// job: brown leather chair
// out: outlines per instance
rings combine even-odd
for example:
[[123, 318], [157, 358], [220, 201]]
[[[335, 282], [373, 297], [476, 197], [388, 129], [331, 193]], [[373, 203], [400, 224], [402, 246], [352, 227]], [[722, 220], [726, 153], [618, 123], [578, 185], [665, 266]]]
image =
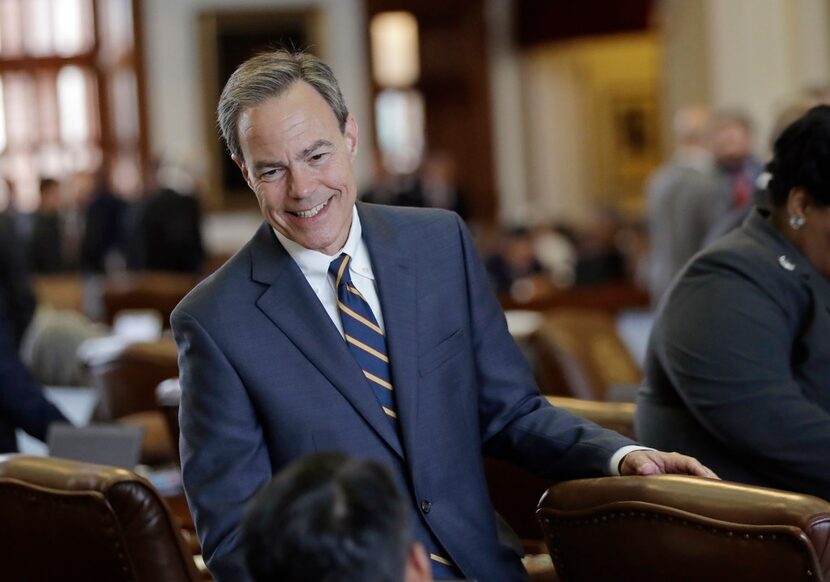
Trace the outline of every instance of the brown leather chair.
[[[542, 535], [534, 515], [539, 498], [552, 485], [552, 481], [544, 479], [501, 460], [485, 458], [485, 472], [491, 499], [496, 510], [517, 534], [527, 547], [541, 541]], [[614, 403], [585, 401], [566, 397], [549, 397], [545, 398], [554, 405], [601, 425], [633, 438], [633, 425], [635, 405], [630, 403]]]
[[169, 327], [169, 320], [171, 312], [182, 298], [194, 287], [198, 280], [195, 276], [182, 274], [158, 272], [148, 272], [144, 273], [133, 273], [116, 277], [108, 278], [104, 283], [102, 291], [105, 321], [112, 326], [116, 314], [122, 310], [145, 309], [151, 309], [156, 311], [160, 314], [165, 327]]
[[83, 313], [83, 285], [81, 277], [76, 274], [59, 274], [55, 275], [33, 275], [32, 282], [39, 305], [47, 305], [57, 309], [65, 309], [75, 311], [79, 313]]
[[99, 400], [94, 416], [96, 421], [119, 421], [141, 426], [146, 430], [142, 461], [151, 465], [175, 460], [175, 444], [161, 410], [156, 403], [155, 391], [158, 384], [165, 379], [178, 376], [177, 351], [173, 340], [166, 337], [156, 342], [129, 344], [102, 357], [97, 357], [88, 363], [91, 382], [98, 392]]
[[34, 582], [113, 582], [194, 582], [202, 579], [190, 552], [167, 506], [150, 483], [130, 471], [54, 458], [10, 455], [0, 458], [0, 529], [3, 533], [2, 552], [2, 576], [3, 580]]
[[636, 438], [634, 432], [634, 419], [636, 408], [635, 403], [625, 402], [602, 402], [557, 396], [546, 396], [547, 401], [576, 415], [594, 422], [604, 427], [615, 431], [632, 439]]
[[[613, 315], [604, 311], [578, 308], [558, 308], [547, 313], [544, 321], [535, 334], [532, 343], [536, 355], [537, 377], [543, 394], [567, 396], [591, 400], [628, 399], [633, 400], [635, 387], [642, 382], [642, 373], [617, 334]], [[627, 386], [623, 396], [615, 396], [614, 391]]]
[[776, 490], [692, 477], [671, 475], [654, 477], [621, 477], [580, 480], [560, 483], [550, 488], [539, 504], [537, 515], [558, 574], [563, 581], [624, 582], [731, 580], [762, 582], [826, 581], [830, 570], [830, 503], [814, 497]]

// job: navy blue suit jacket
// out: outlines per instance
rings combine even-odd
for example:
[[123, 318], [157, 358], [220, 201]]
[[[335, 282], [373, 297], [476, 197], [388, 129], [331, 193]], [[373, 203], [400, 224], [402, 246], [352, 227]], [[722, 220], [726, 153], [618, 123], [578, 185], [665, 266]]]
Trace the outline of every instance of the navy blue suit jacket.
[[44, 396], [39, 386], [33, 383], [19, 355], [20, 341], [34, 313], [36, 301], [29, 283], [20, 249], [20, 242], [15, 234], [13, 225], [5, 216], [0, 216], [0, 453], [17, 452], [16, 428], [21, 428], [29, 434], [41, 440], [45, 439], [48, 426], [51, 422], [68, 422], [61, 412]]
[[185, 298], [172, 315], [182, 383], [181, 443], [184, 483], [208, 565], [220, 582], [246, 579], [239, 551], [239, 521], [247, 500], [288, 462], [307, 454], [330, 449], [379, 460], [390, 466], [412, 502], [414, 537], [425, 541], [430, 529], [468, 579], [510, 581], [525, 577], [517, 554], [498, 542], [496, 522], [484, 479], [482, 453], [506, 459], [541, 475], [560, 479], [604, 475], [612, 453], [630, 441], [550, 406], [539, 394], [525, 360], [514, 343], [466, 228], [456, 214], [440, 210], [396, 208], [358, 203], [365, 242], [369, 250], [383, 312], [402, 435], [403, 449], [347, 346], [297, 266], [265, 223], [243, 249]]

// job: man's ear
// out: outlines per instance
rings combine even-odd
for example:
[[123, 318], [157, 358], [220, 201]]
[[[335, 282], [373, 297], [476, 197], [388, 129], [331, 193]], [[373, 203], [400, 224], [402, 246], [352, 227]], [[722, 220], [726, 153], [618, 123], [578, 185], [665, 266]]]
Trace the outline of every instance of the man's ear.
[[249, 173], [246, 165], [243, 158], [235, 154], [232, 154], [231, 157], [234, 162], [239, 168], [247, 185], [248, 185], [251, 190], [255, 190], [254, 189], [249, 178]]
[[358, 151], [359, 132], [357, 123], [353, 116], [350, 114], [348, 115], [344, 129], [344, 137], [351, 161], [354, 161]]
[[432, 581], [431, 566], [423, 545], [419, 543], [413, 543], [408, 552], [404, 578], [405, 582], [428, 582]]

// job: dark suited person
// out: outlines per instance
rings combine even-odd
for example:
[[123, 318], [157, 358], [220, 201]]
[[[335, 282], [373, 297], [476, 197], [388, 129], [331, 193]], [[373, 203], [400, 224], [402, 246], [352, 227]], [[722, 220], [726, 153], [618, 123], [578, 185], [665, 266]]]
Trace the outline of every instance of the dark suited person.
[[198, 201], [191, 195], [181, 193], [171, 188], [163, 187], [151, 195], [137, 207], [133, 237], [129, 244], [131, 249], [128, 265], [131, 269], [138, 270], [164, 271], [190, 273], [197, 273], [201, 270], [204, 254], [201, 232], [201, 219]]
[[37, 439], [44, 440], [50, 422], [68, 422], [63, 414], [45, 398], [39, 387], [32, 382], [19, 354], [20, 341], [34, 313], [36, 301], [28, 281], [18, 240], [11, 224], [6, 221], [0, 221], [0, 453], [17, 451], [15, 431], [18, 427]]
[[653, 304], [657, 305], [672, 281], [689, 259], [703, 247], [705, 238], [717, 219], [714, 202], [716, 183], [712, 175], [711, 153], [708, 148], [709, 138], [709, 115], [707, 110], [699, 106], [689, 106], [678, 111], [674, 118], [673, 127], [676, 144], [673, 158], [658, 168], [649, 179], [646, 192], [649, 247], [646, 277]]
[[830, 107], [821, 105], [790, 125], [775, 142], [773, 160], [767, 165], [772, 211], [755, 208], [740, 228], [727, 235], [692, 261], [672, 288], [652, 330], [646, 364], [646, 380], [637, 400], [637, 432], [646, 444], [694, 454], [726, 479], [804, 492], [830, 500], [830, 276]]
[[358, 124], [348, 112], [331, 69], [313, 56], [278, 51], [257, 56], [237, 68], [223, 90], [217, 114], [228, 149], [257, 198], [266, 221], [246, 246], [183, 300], [172, 315], [182, 384], [181, 447], [184, 485], [209, 567], [219, 582], [248, 580], [239, 547], [239, 524], [245, 504], [272, 476], [295, 458], [332, 449], [377, 460], [390, 467], [410, 506], [412, 536], [427, 549], [435, 577], [461, 577], [505, 581], [525, 578], [518, 552], [501, 543], [484, 479], [482, 453], [504, 458], [544, 476], [561, 479], [615, 473], [689, 472], [712, 475], [692, 458], [637, 449], [631, 441], [550, 406], [539, 394], [528, 366], [512, 339], [466, 227], [457, 215], [448, 211], [355, 204], [356, 185], [351, 166], [358, 147]]
[[113, 253], [122, 253], [124, 244], [124, 224], [126, 205], [110, 188], [106, 170], [101, 167], [95, 177], [95, 184], [85, 211], [84, 229], [80, 246], [80, 265], [82, 272], [90, 274], [102, 274], [106, 272], [108, 262]]
[[291, 463], [258, 493], [248, 510], [242, 526], [243, 545], [249, 570], [255, 582], [353, 582], [431, 582], [429, 562], [423, 546], [410, 538], [408, 502], [398, 490], [394, 477], [386, 467], [374, 461], [351, 458], [339, 453], [321, 453]]
[[63, 236], [60, 213], [60, 182], [50, 178], [42, 178], [39, 184], [40, 199], [38, 208], [32, 216], [31, 230], [27, 246], [29, 268], [31, 272], [45, 274], [61, 272], [64, 268], [64, 264], [62, 252], [62, 240]]

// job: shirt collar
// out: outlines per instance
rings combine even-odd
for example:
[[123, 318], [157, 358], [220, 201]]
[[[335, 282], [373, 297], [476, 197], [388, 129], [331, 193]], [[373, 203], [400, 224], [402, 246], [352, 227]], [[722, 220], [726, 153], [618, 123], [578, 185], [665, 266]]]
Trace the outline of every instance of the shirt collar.
[[362, 240], [362, 227], [357, 209], [353, 206], [352, 221], [348, 238], [343, 248], [332, 256], [315, 250], [308, 249], [285, 236], [272, 227], [277, 239], [297, 264], [303, 274], [312, 286], [316, 288], [328, 279], [328, 269], [331, 262], [345, 252], [351, 256], [350, 271], [357, 272], [374, 280], [369, 259], [368, 250]]

